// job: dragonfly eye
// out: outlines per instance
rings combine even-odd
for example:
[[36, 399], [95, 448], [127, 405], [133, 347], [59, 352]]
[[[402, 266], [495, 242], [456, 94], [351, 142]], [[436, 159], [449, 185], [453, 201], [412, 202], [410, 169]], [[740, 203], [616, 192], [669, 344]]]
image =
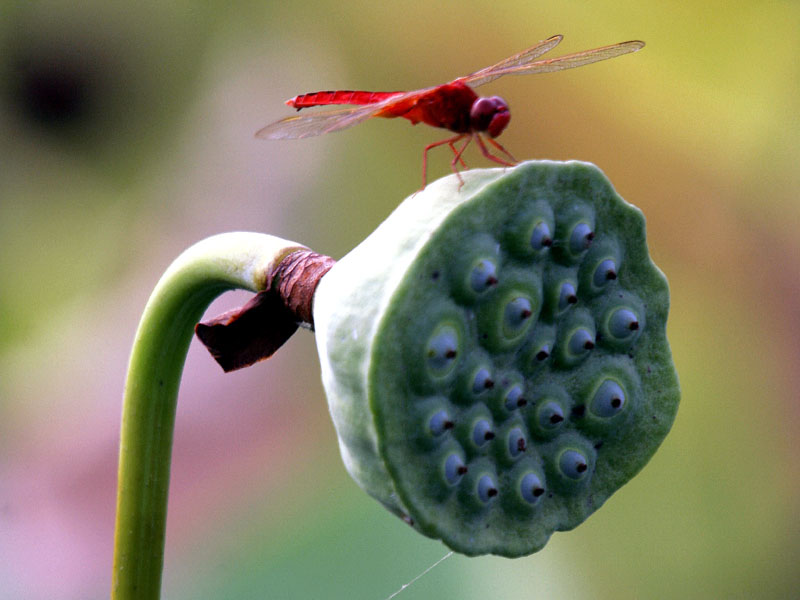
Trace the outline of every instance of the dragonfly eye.
[[486, 130], [492, 138], [499, 136], [501, 132], [505, 129], [510, 119], [510, 114], [508, 106], [504, 100], [496, 95], [492, 97], [482, 97], [476, 100], [472, 105], [470, 112], [470, 122], [473, 130], [481, 132]]

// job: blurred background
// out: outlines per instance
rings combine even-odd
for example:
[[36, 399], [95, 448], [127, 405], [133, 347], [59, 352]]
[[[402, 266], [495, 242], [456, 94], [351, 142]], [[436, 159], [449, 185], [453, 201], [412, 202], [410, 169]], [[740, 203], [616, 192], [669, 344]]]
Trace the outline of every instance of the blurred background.
[[[684, 394], [674, 429], [648, 467], [574, 532], [555, 534], [545, 550], [521, 560], [453, 556], [402, 593], [400, 599], [655, 598], [789, 598], [800, 590], [800, 402], [800, 202], [800, 5], [793, 2], [554, 2], [461, 0], [457, 2], [266, 1], [137, 3], [32, 0], [0, 3], [0, 599], [107, 598], [110, 585], [119, 421], [127, 357], [142, 308], [163, 270], [184, 248], [213, 233], [244, 229], [276, 234], [339, 258], [377, 226], [403, 198], [419, 188], [421, 149], [443, 132], [379, 119], [335, 135], [280, 143], [253, 139], [255, 130], [290, 113], [284, 99], [319, 89], [416, 89], [472, 72], [558, 32], [566, 35], [555, 55], [636, 38], [648, 42], [641, 53], [567, 72], [497, 80], [481, 90], [507, 99], [515, 117], [500, 141], [518, 158], [581, 159], [598, 164], [625, 198], [645, 211], [652, 255], [671, 283], [670, 339]], [[448, 552], [444, 545], [418, 535], [361, 491], [344, 471], [321, 385], [313, 335], [301, 330], [273, 360], [227, 376], [193, 343], [178, 404], [163, 589], [165, 598], [384, 599]], [[448, 151], [440, 148], [430, 156], [430, 180], [449, 172]], [[234, 292], [215, 302], [209, 316], [244, 302], [248, 295]], [[489, 167], [473, 148], [469, 164]]]

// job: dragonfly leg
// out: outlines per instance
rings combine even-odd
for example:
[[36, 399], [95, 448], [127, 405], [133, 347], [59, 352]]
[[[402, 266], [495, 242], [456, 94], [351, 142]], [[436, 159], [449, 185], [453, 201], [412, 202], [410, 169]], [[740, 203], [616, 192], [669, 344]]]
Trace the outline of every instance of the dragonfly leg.
[[450, 141], [449, 145], [454, 154], [454, 155], [462, 167], [466, 169], [469, 168], [463, 159], [463, 153], [467, 146], [471, 140], [471, 135], [466, 141], [459, 151], [455, 146], [455, 140]]
[[450, 145], [453, 150], [455, 155], [451, 163], [451, 168], [456, 175], [459, 181], [459, 191], [464, 183], [463, 179], [456, 164], [458, 161], [464, 168], [468, 168], [462, 157], [463, 153], [474, 137], [472, 134], [464, 134], [459, 137], [466, 137], [466, 140], [460, 150], [456, 151], [454, 145], [457, 140], [455, 138]]
[[517, 164], [519, 161], [505, 149], [502, 145], [497, 142], [492, 138], [488, 138], [489, 143], [506, 155], [506, 156], [510, 158], [513, 164]]
[[490, 138], [489, 142], [507, 155], [513, 162], [510, 162], [490, 152], [486, 146], [480, 134], [475, 134], [482, 153], [486, 158], [504, 166], [513, 166], [518, 162], [499, 144]]
[[[452, 169], [459, 177], [460, 182], [461, 179], [455, 164], [459, 159], [461, 154], [465, 148], [466, 144], [461, 150], [461, 152], [456, 153], [454, 146], [454, 144], [468, 135], [469, 134], [459, 134], [459, 135], [432, 143], [425, 147], [423, 151], [422, 180], [423, 182], [421, 190], [425, 188], [427, 184], [427, 154], [430, 149], [446, 144], [450, 146], [456, 154], [456, 157], [451, 164]], [[466, 142], [469, 143], [469, 138]]]

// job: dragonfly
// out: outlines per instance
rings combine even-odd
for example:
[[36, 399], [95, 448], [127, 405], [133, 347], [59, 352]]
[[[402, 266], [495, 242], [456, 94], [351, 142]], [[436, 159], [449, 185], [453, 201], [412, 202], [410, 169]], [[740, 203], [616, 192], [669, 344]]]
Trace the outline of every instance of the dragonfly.
[[[510, 120], [509, 105], [500, 96], [480, 97], [473, 89], [507, 75], [546, 73], [579, 67], [640, 50], [645, 45], [643, 41], [633, 40], [551, 58], [539, 59], [562, 41], [563, 35], [555, 35], [495, 64], [444, 84], [412, 91], [378, 92], [350, 90], [322, 91], [302, 94], [287, 100], [285, 104], [300, 111], [305, 108], [335, 105], [352, 105], [347, 108], [293, 115], [268, 125], [257, 132], [256, 137], [264, 139], [301, 139], [347, 129], [373, 117], [392, 118], [402, 117], [414, 124], [421, 122], [434, 127], [446, 129], [456, 135], [428, 144], [423, 151], [422, 174], [422, 189], [426, 187], [428, 151], [446, 144], [454, 154], [450, 167], [463, 185], [459, 167], [468, 168], [462, 156], [467, 147], [474, 139], [484, 157], [502, 166], [513, 166], [518, 162], [496, 139], [506, 128]], [[484, 142], [482, 134], [488, 136]]]

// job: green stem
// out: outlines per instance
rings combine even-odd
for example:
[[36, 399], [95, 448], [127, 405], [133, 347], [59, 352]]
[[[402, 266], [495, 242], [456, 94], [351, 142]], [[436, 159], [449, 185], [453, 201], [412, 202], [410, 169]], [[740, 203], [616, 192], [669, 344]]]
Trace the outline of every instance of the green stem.
[[219, 235], [201, 241], [181, 254], [165, 272], [148, 301], [137, 332], [130, 360], [124, 396], [120, 446], [115, 547], [111, 597], [116, 600], [146, 600], [159, 598], [163, 564], [167, 501], [174, 420], [180, 379], [195, 325], [211, 302], [222, 293], [235, 288], [262, 291], [273, 271], [287, 255], [304, 247], [288, 241], [262, 234], [237, 232]]

